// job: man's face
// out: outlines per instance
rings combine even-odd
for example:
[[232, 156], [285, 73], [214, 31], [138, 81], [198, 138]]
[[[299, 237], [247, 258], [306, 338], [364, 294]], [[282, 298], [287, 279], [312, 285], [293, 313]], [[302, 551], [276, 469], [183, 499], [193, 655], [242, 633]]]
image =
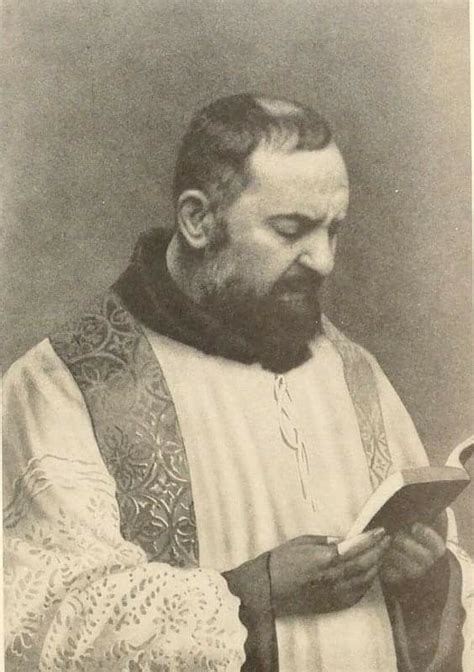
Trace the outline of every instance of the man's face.
[[266, 328], [283, 330], [290, 341], [308, 340], [315, 332], [319, 314], [318, 291], [323, 280], [333, 269], [338, 227], [346, 215], [348, 204], [348, 178], [342, 155], [333, 143], [321, 150], [289, 152], [257, 149], [251, 158], [250, 167], [253, 178], [237, 199], [222, 214], [221, 225], [225, 227], [225, 241], [209, 253], [207, 277], [203, 303], [222, 316], [241, 321], [250, 318], [248, 331], [259, 329], [259, 339], [272, 338]]

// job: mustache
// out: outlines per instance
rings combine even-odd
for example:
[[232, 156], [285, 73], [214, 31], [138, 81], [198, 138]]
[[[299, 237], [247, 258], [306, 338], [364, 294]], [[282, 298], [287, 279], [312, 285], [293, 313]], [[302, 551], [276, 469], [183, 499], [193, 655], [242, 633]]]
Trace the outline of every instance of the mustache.
[[308, 270], [304, 270], [297, 273], [286, 275], [279, 279], [275, 284], [272, 292], [279, 293], [283, 291], [289, 291], [304, 292], [309, 294], [316, 293], [319, 291], [323, 283], [324, 278], [316, 272]]

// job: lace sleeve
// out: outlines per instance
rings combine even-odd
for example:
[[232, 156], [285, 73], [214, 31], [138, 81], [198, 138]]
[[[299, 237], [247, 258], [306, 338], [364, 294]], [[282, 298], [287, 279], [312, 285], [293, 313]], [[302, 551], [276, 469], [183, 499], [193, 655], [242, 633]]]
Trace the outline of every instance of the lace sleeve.
[[239, 670], [244, 660], [243, 646], [246, 633], [238, 618], [239, 601], [229, 591], [223, 578], [213, 570], [175, 568], [163, 563], [148, 563], [141, 549], [120, 536], [118, 511], [113, 482], [100, 459], [81, 404], [71, 381], [64, 379], [51, 397], [51, 375], [41, 384], [33, 379], [30, 366], [29, 377], [13, 375], [5, 383], [5, 440], [4, 453], [6, 504], [4, 511], [4, 540], [5, 630], [6, 670], [17, 671], [110, 670], [116, 672], [156, 672], [164, 670]]

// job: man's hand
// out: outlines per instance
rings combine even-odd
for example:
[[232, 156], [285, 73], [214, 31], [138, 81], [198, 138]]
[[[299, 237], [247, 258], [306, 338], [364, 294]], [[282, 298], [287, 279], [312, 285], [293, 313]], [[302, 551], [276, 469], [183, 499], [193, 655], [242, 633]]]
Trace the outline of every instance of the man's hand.
[[383, 583], [390, 588], [402, 588], [407, 581], [416, 580], [425, 575], [428, 571], [446, 552], [445, 531], [444, 518], [434, 526], [430, 526], [420, 523], [415, 523], [410, 528], [397, 532], [393, 537], [389, 549], [385, 555], [381, 566], [380, 577]]
[[383, 530], [376, 530], [366, 534], [362, 540], [342, 557], [338, 555], [336, 544], [325, 545], [316, 543], [315, 538], [311, 536], [299, 537], [278, 547], [270, 553], [270, 571], [273, 607], [276, 615], [300, 613], [322, 613], [344, 609], [353, 605], [361, 599], [371, 585], [379, 570], [383, 556], [390, 543]]

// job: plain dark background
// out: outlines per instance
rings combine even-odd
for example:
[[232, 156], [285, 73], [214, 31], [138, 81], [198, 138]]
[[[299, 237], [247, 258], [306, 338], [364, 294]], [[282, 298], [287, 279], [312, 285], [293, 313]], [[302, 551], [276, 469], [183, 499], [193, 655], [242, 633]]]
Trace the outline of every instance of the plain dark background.
[[[72, 306], [107, 287], [124, 267], [138, 233], [150, 227], [171, 225], [170, 180], [177, 143], [194, 109], [216, 97], [245, 90], [298, 99], [316, 107], [330, 120], [349, 167], [352, 190], [350, 225], [341, 238], [338, 266], [327, 292], [326, 310], [336, 323], [376, 355], [411, 413], [433, 462], [443, 462], [451, 447], [472, 431], [470, 348], [471, 257], [470, 144], [468, 2], [458, 0], [104, 0], [4, 0], [6, 182], [2, 264], [6, 292], [3, 364], [7, 365], [64, 320]], [[456, 505], [464, 545], [473, 552], [472, 488]]]

